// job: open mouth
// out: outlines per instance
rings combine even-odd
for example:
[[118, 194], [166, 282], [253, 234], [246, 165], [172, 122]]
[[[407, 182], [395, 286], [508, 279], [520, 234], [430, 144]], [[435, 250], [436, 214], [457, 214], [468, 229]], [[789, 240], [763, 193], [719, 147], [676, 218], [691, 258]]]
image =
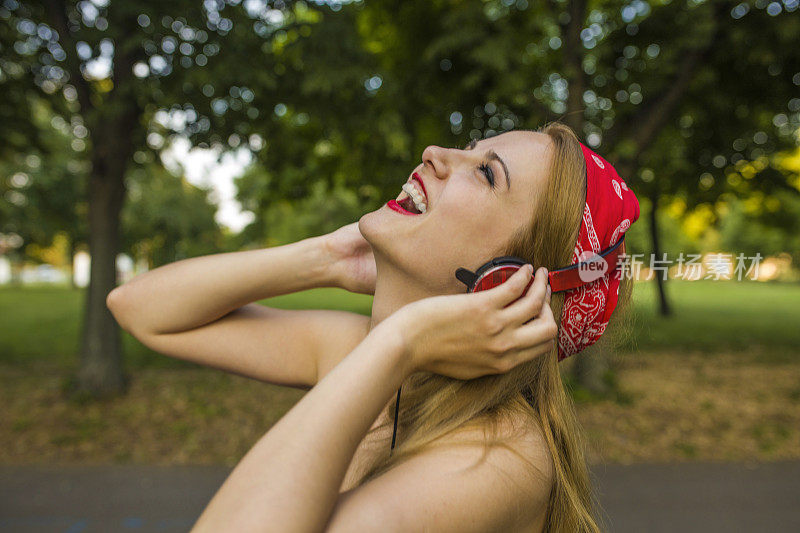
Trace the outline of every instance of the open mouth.
[[428, 209], [428, 198], [423, 184], [417, 173], [414, 173], [409, 181], [403, 184], [402, 191], [396, 199], [387, 202], [387, 206], [394, 210], [407, 215], [418, 215], [425, 214]]

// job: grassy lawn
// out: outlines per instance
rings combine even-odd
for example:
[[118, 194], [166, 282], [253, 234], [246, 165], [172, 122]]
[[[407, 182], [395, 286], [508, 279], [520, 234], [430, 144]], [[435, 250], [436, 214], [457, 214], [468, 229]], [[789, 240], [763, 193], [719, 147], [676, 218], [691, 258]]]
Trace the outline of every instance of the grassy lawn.
[[[64, 372], [49, 364], [24, 366], [0, 364], [0, 464], [117, 463], [162, 464], [235, 464], [280, 417], [303, 395], [303, 391], [266, 384], [206, 368], [147, 368], [136, 370], [126, 395], [98, 401], [78, 401], [62, 394]], [[718, 461], [764, 461], [800, 458], [800, 361], [776, 361], [748, 356], [745, 352], [715, 353], [668, 351], [641, 357], [623, 357], [615, 372], [616, 392], [609, 398], [577, 402], [577, 413], [588, 438], [589, 462]]]
[[[753, 282], [669, 281], [668, 289], [675, 314], [666, 319], [655, 316], [655, 284], [639, 282], [634, 293], [634, 342], [613, 358], [613, 393], [602, 399], [576, 395], [579, 416], [588, 436], [591, 462], [618, 462], [708, 460], [766, 460], [800, 458], [800, 380], [799, 285]], [[304, 393], [298, 390], [273, 386], [165, 357], [149, 350], [125, 332], [123, 336], [126, 364], [133, 377], [128, 394], [117, 398], [85, 402], [63, 395], [62, 388], [77, 360], [82, 291], [63, 288], [0, 288], [0, 428], [0, 464], [129, 462], [159, 464], [223, 463], [233, 465]], [[336, 289], [320, 289], [269, 299], [262, 303], [281, 308], [334, 308], [369, 314], [372, 298]]]
[[[75, 366], [78, 357], [80, 325], [82, 321], [83, 291], [77, 289], [54, 287], [14, 288], [0, 286], [0, 362], [18, 364], [45, 361], [64, 367]], [[342, 309], [369, 315], [371, 308], [372, 297], [350, 293], [341, 289], [323, 288], [269, 299], [262, 302], [274, 307], [291, 308]], [[129, 334], [123, 331], [123, 348], [127, 365], [134, 369], [148, 367], [195, 367], [196, 365], [168, 358], [145, 347]]]
[[666, 318], [657, 315], [657, 289], [654, 282], [637, 282], [634, 291], [635, 321], [634, 331], [639, 350], [646, 351], [666, 349], [696, 349], [710, 351], [744, 350], [757, 346], [775, 349], [769, 357], [796, 356], [800, 351], [800, 305], [800, 284], [733, 281], [694, 281], [670, 280], [666, 285], [667, 296], [673, 308], [673, 315]]
[[718, 352], [672, 350], [623, 356], [617, 359], [614, 372], [615, 394], [606, 399], [577, 402], [577, 414], [588, 437], [590, 462], [638, 462], [711, 461], [766, 461], [782, 459], [800, 459], [800, 357], [777, 359], [767, 356], [766, 350], [756, 349], [752, 351]]
[[[667, 291], [674, 310], [673, 316], [665, 318], [656, 315], [656, 288], [654, 282], [638, 282], [634, 290], [634, 314], [633, 341], [624, 347], [629, 351], [678, 350], [697, 349], [711, 352], [748, 350], [753, 347], [769, 348], [767, 356], [776, 358], [795, 357], [800, 351], [800, 332], [796, 326], [800, 321], [800, 285], [779, 283], [671, 280], [667, 284]], [[38, 361], [48, 361], [63, 366], [73, 366], [77, 358], [83, 294], [80, 290], [47, 287], [18, 289], [5, 287], [0, 290], [0, 362], [16, 364]], [[316, 308], [343, 309], [364, 314], [370, 314], [372, 297], [348, 293], [342, 289], [323, 288], [263, 300], [266, 305], [283, 308]], [[132, 368], [157, 367], [183, 367], [189, 364], [164, 357], [146, 348], [128, 334], [123, 332], [123, 344], [128, 365]]]

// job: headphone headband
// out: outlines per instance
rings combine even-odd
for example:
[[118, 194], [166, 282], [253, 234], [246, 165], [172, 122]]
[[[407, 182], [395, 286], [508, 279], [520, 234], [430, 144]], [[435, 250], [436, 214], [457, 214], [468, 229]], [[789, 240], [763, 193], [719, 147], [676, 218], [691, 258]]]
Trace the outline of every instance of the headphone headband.
[[[587, 259], [571, 265], [548, 272], [548, 278], [552, 293], [570, 290], [592, 282], [595, 278], [585, 281], [581, 278], [582, 268], [588, 268], [588, 265], [597, 263], [597, 257], [601, 258], [607, 265], [603, 272], [609, 272], [616, 268], [619, 256], [623, 251], [624, 233], [621, 239], [614, 245]], [[464, 268], [458, 268], [454, 276], [467, 286], [470, 293], [474, 290], [482, 278], [490, 274], [494, 269], [505, 266], [522, 266], [527, 263], [524, 259], [514, 256], [503, 256], [494, 258], [480, 266], [474, 273]]]

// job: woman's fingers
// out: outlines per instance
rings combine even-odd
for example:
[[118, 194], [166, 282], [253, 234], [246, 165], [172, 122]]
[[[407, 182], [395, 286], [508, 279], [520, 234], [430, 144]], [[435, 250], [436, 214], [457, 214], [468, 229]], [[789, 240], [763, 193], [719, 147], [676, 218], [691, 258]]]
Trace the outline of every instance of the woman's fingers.
[[535, 278], [532, 285], [522, 297], [500, 312], [504, 323], [512, 327], [518, 326], [527, 322], [538, 315], [545, 301], [546, 293], [549, 286], [547, 272], [546, 268], [542, 267], [536, 271]]
[[531, 321], [510, 331], [511, 339], [511, 345], [517, 350], [524, 351], [546, 345], [550, 348], [558, 333], [558, 326], [555, 320], [550, 304], [550, 290], [546, 291], [545, 300], [537, 317]]
[[558, 328], [550, 304], [551, 291], [549, 285], [545, 292], [544, 301], [538, 317], [521, 326], [511, 328], [505, 332], [506, 338], [504, 342], [507, 349], [494, 363], [494, 369], [496, 373], [505, 373], [522, 363], [526, 362], [547, 353], [553, 348], [553, 344], [558, 334]]
[[493, 360], [487, 361], [489, 373], [505, 373], [519, 364], [546, 353], [553, 347], [553, 342], [557, 334], [557, 328], [550, 306], [550, 290], [547, 270], [542, 267], [534, 272], [533, 265], [526, 264], [515, 272], [501, 285], [479, 293], [484, 298], [483, 307], [487, 317], [491, 317], [494, 338], [492, 342]]
[[500, 364], [500, 371], [504, 373], [509, 371], [517, 366], [549, 353], [552, 348], [552, 341], [540, 343], [526, 350], [510, 353]]
[[506, 281], [495, 287], [478, 293], [483, 295], [489, 304], [498, 309], [505, 307], [518, 298], [523, 295], [526, 287], [531, 280], [531, 276], [533, 271], [533, 266], [529, 264], [525, 264], [514, 272]]

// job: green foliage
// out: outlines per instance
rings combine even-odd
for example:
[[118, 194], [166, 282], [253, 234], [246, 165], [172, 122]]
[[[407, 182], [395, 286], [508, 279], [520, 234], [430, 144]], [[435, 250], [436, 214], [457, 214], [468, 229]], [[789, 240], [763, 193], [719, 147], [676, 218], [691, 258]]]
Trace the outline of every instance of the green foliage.
[[269, 210], [263, 212], [263, 223], [268, 237], [267, 244], [271, 246], [289, 243], [308, 237], [329, 233], [344, 225], [358, 220], [365, 210], [357, 194], [352, 190], [339, 186], [331, 189], [324, 181], [311, 184], [311, 190], [308, 197], [294, 202], [280, 201], [273, 204]]
[[[661, 254], [666, 253], [669, 258], [676, 258], [681, 253], [697, 253], [701, 251], [697, 241], [693, 240], [684, 230], [682, 226], [682, 218], [665, 209], [661, 209], [656, 212], [661, 249]], [[625, 232], [626, 249], [628, 254], [644, 254], [648, 259], [652, 252], [650, 218], [653, 204], [645, 199], [640, 199], [640, 220]], [[642, 261], [641, 256], [636, 261]]]
[[[153, 156], [179, 134], [198, 146], [225, 149], [247, 146], [256, 157], [255, 165], [238, 181], [237, 199], [257, 217], [235, 244], [277, 243], [330, 231], [393, 198], [427, 145], [460, 146], [465, 141], [560, 119], [576, 126], [577, 133], [616, 163], [642, 202], [642, 218], [627, 234], [633, 252], [649, 253], [648, 198], [681, 198], [688, 207], [712, 203], [727, 191], [740, 198], [760, 194], [780, 202], [782, 213], [745, 220], [735, 206], [719, 228], [723, 242], [739, 250], [764, 244], [771, 250], [797, 249], [793, 200], [784, 193], [789, 171], [767, 164], [746, 175], [743, 165], [796, 145], [792, 135], [798, 125], [800, 55], [794, 41], [800, 30], [799, 18], [786, 11], [772, 17], [756, 2], [601, 3], [578, 15], [577, 34], [566, 4], [531, 2], [354, 2], [336, 10], [314, 3], [287, 1], [270, 7], [256, 3], [135, 0], [88, 6], [66, 1], [62, 12], [31, 2], [3, 4], [0, 17], [12, 31], [2, 33], [1, 117], [32, 124], [34, 130], [61, 143], [46, 158], [47, 170], [33, 180], [64, 205], [52, 206], [31, 196], [25, 211], [14, 208], [3, 194], [0, 213], [18, 227], [29, 220], [26, 242], [46, 242], [55, 227], [73, 227], [76, 240], [84, 238], [83, 170], [64, 177], [64, 168], [85, 168], [98, 142], [116, 134], [103, 125], [128, 110], [137, 111], [135, 123], [115, 148], [127, 161], [130, 183], [146, 196], [132, 198], [125, 212], [125, 248], [152, 256], [155, 264], [231, 245], [214, 237], [208, 209], [198, 194], [168, 184], [167, 176], [152, 167]], [[663, 250], [671, 256], [703, 246], [685, 235], [677, 216], [658, 213]], [[68, 78], [98, 58], [114, 59], [107, 79]], [[86, 131], [83, 151], [69, 147], [79, 128]], [[48, 122], [61, 114], [68, 127], [55, 134]], [[32, 154], [8, 132], [8, 148]], [[47, 120], [36, 122], [37, 106], [46, 110]], [[55, 222], [41, 224], [47, 213], [58, 213]], [[571, 89], [585, 92], [570, 100]]]
[[[771, 17], [759, 3], [743, 2], [734, 6], [724, 1], [647, 3], [610, 2], [590, 6], [571, 27], [566, 4], [542, 2], [396, 2], [385, 0], [349, 3], [336, 10], [312, 2], [286, 1], [272, 5], [219, 0], [214, 2], [137, 0], [93, 6], [66, 1], [63, 11], [42, 8], [37, 2], [7, 3], [0, 15], [13, 32], [3, 33], [4, 92], [25, 92], [50, 102], [56, 112], [79, 117], [88, 129], [87, 150], [109, 133], [101, 126], [127, 109], [139, 109], [120, 155], [162, 150], [174, 135], [186, 136], [194, 145], [224, 149], [248, 145], [268, 180], [258, 184], [241, 180], [238, 199], [258, 214], [247, 234], [254, 243], [269, 238], [266, 225], [273, 202], [296, 201], [317, 194], [314, 183], [353, 190], [361, 206], [377, 206], [394, 195], [427, 145], [457, 146], [467, 140], [560, 118], [574, 125], [580, 137], [601, 143], [598, 149], [619, 166], [639, 197], [681, 195], [690, 206], [712, 201], [729, 189], [738, 195], [760, 190], [770, 194], [786, 182], [786, 174], [767, 165], [752, 179], [735, 181], [727, 177], [737, 164], [795, 145], [791, 135], [798, 125], [797, 75], [800, 59], [793, 37], [800, 33], [798, 18], [786, 11]], [[81, 67], [98, 58], [114, 59], [109, 79], [67, 82]], [[161, 109], [182, 120], [153, 120]], [[146, 132], [160, 133], [161, 138], [145, 144]], [[582, 88], [586, 92], [570, 100], [569, 91]], [[15, 106], [29, 114], [29, 104]], [[72, 53], [81, 42], [81, 56]]]
[[14, 255], [23, 258], [26, 246], [33, 244], [43, 247], [49, 246], [57, 232], [65, 232], [73, 246], [86, 238], [86, 204], [84, 191], [86, 180], [87, 164], [83, 153], [72, 148], [71, 143], [74, 139], [69, 124], [56, 114], [45, 101], [38, 99], [31, 102], [28, 110], [31, 114], [29, 126], [36, 129], [38, 137], [37, 143], [7, 154], [5, 159], [0, 159], [0, 233], [17, 234], [22, 238], [23, 245]]
[[145, 259], [152, 268], [184, 258], [215, 253], [222, 247], [222, 232], [215, 220], [216, 207], [208, 200], [209, 189], [199, 188], [188, 183], [185, 178], [174, 175], [157, 163], [146, 167], [134, 169], [127, 177], [128, 201], [123, 210], [122, 221], [124, 240], [124, 249], [134, 257]]
[[[637, 177], [632, 186], [648, 196], [682, 194], [690, 206], [712, 201], [725, 191], [745, 192], [755, 190], [770, 192], [786, 183], [787, 175], [767, 165], [750, 180], [738, 182], [727, 177], [740, 163], [796, 146], [794, 134], [798, 127], [800, 55], [795, 36], [800, 32], [800, 18], [787, 10], [769, 14], [763, 2], [742, 2], [737, 4], [716, 0], [701, 3], [679, 2], [648, 4], [644, 10], [623, 8], [621, 15], [636, 13], [627, 25], [613, 24], [608, 35], [585, 58], [595, 57], [596, 67], [590, 77], [597, 93], [620, 103], [613, 104], [613, 126], [603, 128], [603, 147], [633, 146], [626, 154], [613, 150], [624, 158], [635, 160]], [[645, 144], [647, 129], [661, 125], [649, 146]]]
[[790, 190], [780, 190], [766, 198], [762, 195], [746, 200], [731, 197], [726, 213], [722, 216], [720, 224], [721, 245], [724, 249], [741, 251], [754, 256], [758, 251], [762, 256], [790, 253], [793, 265], [800, 264], [800, 194]]

